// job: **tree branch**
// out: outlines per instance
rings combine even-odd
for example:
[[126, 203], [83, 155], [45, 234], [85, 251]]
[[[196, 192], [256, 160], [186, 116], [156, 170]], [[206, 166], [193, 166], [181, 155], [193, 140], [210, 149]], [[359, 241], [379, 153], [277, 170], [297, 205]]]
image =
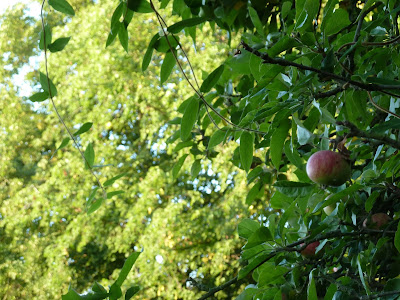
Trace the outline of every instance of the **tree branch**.
[[326, 92], [321, 92], [314, 95], [314, 98], [317, 99], [326, 98], [337, 94], [343, 91], [345, 88], [341, 86], [340, 86], [336, 88]]
[[350, 129], [350, 131], [349, 135], [369, 139], [373, 139], [381, 142], [388, 145], [392, 146], [393, 148], [400, 149], [400, 141], [395, 140], [385, 136], [374, 133], [364, 131], [359, 129], [352, 123], [348, 121], [338, 121], [337, 124], [340, 125], [344, 126]]
[[374, 84], [370, 83], [370, 84], [360, 82], [329, 72], [312, 67], [290, 61], [280, 58], [272, 58], [266, 53], [262, 53], [257, 50], [252, 48], [242, 40], [241, 44], [245, 50], [259, 57], [266, 63], [280, 65], [285, 67], [290, 66], [295, 67], [301, 70], [310, 71], [324, 76], [330, 78], [334, 79], [340, 82], [348, 83], [352, 85], [368, 91], [382, 91], [386, 89], [400, 90], [400, 85], [386, 85]]
[[[308, 236], [304, 238], [292, 243], [282, 247], [277, 248], [269, 253], [269, 255], [258, 264], [252, 268], [251, 272], [252, 271], [271, 259], [278, 254], [282, 252], [300, 252], [306, 248], [310, 244], [314, 242], [335, 237], [354, 236], [360, 236], [364, 234], [370, 235], [383, 234], [383, 233], [393, 235], [397, 232], [395, 231], [391, 231], [377, 230], [364, 228], [359, 231], [347, 232], [342, 232], [341, 230], [337, 230], [329, 232], [323, 235], [318, 235], [312, 239]], [[204, 295], [197, 300], [204, 300], [208, 298], [218, 292], [237, 282], [239, 277], [237, 276], [221, 285], [211, 289]], [[296, 248], [303, 243], [304, 245]]]
[[216, 293], [224, 289], [237, 282], [238, 282], [237, 276], [227, 282], [221, 285], [210, 289], [208, 292], [198, 299], [199, 300], [204, 300], [212, 296]]
[[397, 291], [392, 291], [384, 292], [377, 294], [365, 296], [360, 297], [361, 300], [377, 299], [378, 298], [387, 296], [400, 295], [400, 290], [395, 290]]

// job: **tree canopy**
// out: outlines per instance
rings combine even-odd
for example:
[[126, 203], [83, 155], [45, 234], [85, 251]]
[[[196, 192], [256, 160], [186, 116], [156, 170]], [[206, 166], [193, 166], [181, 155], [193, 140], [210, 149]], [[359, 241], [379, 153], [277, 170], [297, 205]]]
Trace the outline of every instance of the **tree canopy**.
[[[266, 1], [135, 0], [119, 1], [49, 0], [41, 18], [29, 16], [23, 4], [14, 7], [1, 16], [0, 51], [2, 55], [0, 120], [1, 148], [0, 215], [0, 282], [5, 288], [0, 294], [5, 299], [97, 299], [198, 299], [397, 299], [400, 295], [400, 190], [399, 186], [400, 64], [398, 52], [400, 3], [396, 0], [367, 1], [311, 0]], [[34, 91], [30, 97], [21, 96], [22, 88], [14, 77], [33, 59], [42, 60], [25, 79]]]

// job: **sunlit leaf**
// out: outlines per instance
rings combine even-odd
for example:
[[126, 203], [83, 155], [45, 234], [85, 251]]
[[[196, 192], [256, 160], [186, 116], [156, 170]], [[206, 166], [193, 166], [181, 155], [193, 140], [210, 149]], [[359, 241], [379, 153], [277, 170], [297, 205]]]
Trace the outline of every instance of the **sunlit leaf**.
[[75, 14], [75, 12], [72, 6], [65, 0], [49, 0], [49, 5], [50, 5], [56, 10], [60, 12], [64, 13], [68, 15], [74, 16]]

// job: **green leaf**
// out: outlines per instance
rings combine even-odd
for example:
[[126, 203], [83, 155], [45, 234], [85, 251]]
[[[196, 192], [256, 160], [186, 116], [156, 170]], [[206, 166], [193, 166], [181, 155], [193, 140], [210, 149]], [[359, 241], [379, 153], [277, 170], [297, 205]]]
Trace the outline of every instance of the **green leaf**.
[[335, 203], [342, 199], [346, 196], [350, 195], [354, 192], [359, 190], [363, 188], [363, 185], [357, 184], [353, 184], [345, 189], [332, 195], [329, 199], [325, 201], [325, 200], [317, 204], [313, 211], [314, 214], [320, 210], [321, 210], [325, 207]]
[[396, 248], [400, 253], [400, 221], [398, 224], [397, 230], [395, 236], [394, 243]]
[[73, 7], [65, 0], [49, 0], [48, 3], [56, 10], [60, 12], [64, 13], [68, 15], [75, 16], [75, 13]]
[[292, 9], [292, 1], [286, 1], [284, 2], [283, 2], [281, 10], [281, 14], [283, 19], [285, 19], [289, 13]]
[[113, 31], [115, 26], [118, 24], [116, 23], [120, 23], [120, 19], [123, 13], [126, 8], [126, 2], [120, 2], [120, 3], [117, 7], [113, 13], [112, 17], [111, 18], [111, 23], [110, 27], [111, 31]]
[[268, 253], [262, 253], [257, 256], [246, 266], [240, 270], [238, 276], [238, 280], [239, 280], [245, 277], [252, 271], [256, 268], [269, 257], [270, 257], [270, 254]]
[[304, 33], [311, 27], [313, 19], [315, 18], [318, 11], [319, 4], [319, 0], [297, 0], [295, 1], [296, 11], [296, 23], [295, 28], [294, 30], [298, 31], [302, 34]]
[[197, 159], [197, 161], [196, 159], [192, 165], [191, 170], [191, 176], [192, 180], [196, 178], [200, 172], [202, 167], [201, 166], [201, 160]]
[[127, 175], [129, 173], [125, 172], [123, 173], [118, 175], [110, 179], [109, 179], [103, 183], [104, 188], [105, 187], [110, 186], [117, 180]]
[[180, 157], [178, 161], [174, 166], [172, 170], [172, 173], [173, 179], [176, 179], [183, 164], [188, 155], [189, 154], [185, 154], [181, 157]]
[[125, 51], [128, 53], [128, 40], [129, 42], [128, 32], [125, 26], [119, 26], [118, 36], [121, 44]]
[[162, 84], [167, 80], [171, 73], [173, 69], [176, 64], [176, 60], [174, 54], [176, 55], [176, 50], [172, 50], [175, 52], [169, 51], [168, 50], [163, 60], [162, 67], [161, 65], [160, 80], [161, 84]]
[[154, 46], [157, 41], [158, 41], [159, 37], [160, 37], [158, 33], [154, 35], [149, 44], [145, 54], [143, 58], [142, 65], [142, 71], [144, 72], [148, 67], [151, 61], [152, 55], [154, 50]]
[[325, 108], [321, 107], [319, 103], [314, 99], [312, 103], [319, 111], [322, 117], [322, 121], [323, 119], [326, 123], [335, 124], [336, 124], [336, 120], [335, 119], [329, 111]]
[[252, 7], [251, 8], [249, 5], [248, 10], [251, 20], [255, 27], [258, 33], [262, 36], [264, 36], [264, 28], [260, 20], [256, 10]]
[[90, 215], [91, 214], [101, 207], [102, 203], [104, 199], [102, 198], [101, 198], [97, 199], [98, 200], [92, 202], [87, 209], [87, 215]]
[[106, 289], [100, 284], [97, 282], [96, 281], [92, 287], [92, 291], [96, 293], [107, 293]]
[[182, 142], [181, 142], [177, 144], [173, 151], [175, 153], [184, 148], [190, 147], [194, 146], [194, 142], [190, 140]]
[[91, 203], [95, 196], [99, 188], [100, 187], [95, 187], [92, 191], [88, 198], [87, 203], [87, 204], [91, 204]]
[[29, 98], [30, 101], [35, 102], [41, 102], [47, 100], [49, 97], [49, 93], [45, 91], [44, 92], [40, 92], [35, 94], [30, 97]]
[[119, 32], [120, 27], [124, 25], [122, 23], [118, 21], [115, 25], [113, 29], [112, 28], [108, 36], [106, 43], [106, 47], [107, 47], [113, 43], [117, 36]]
[[284, 150], [286, 155], [291, 163], [301, 170], [304, 170], [304, 163], [302, 159], [296, 149], [291, 146], [291, 142], [289, 139], [285, 144]]
[[71, 37], [65, 37], [63, 38], [59, 38], [51, 44], [48, 47], [49, 50], [54, 53], [55, 52], [62, 51], [68, 43]]
[[360, 254], [358, 254], [357, 261], [358, 272], [360, 277], [360, 279], [365, 290], [368, 296], [370, 293], [370, 292], [365, 280], [364, 275], [361, 264], [360, 259]]
[[282, 193], [277, 190], [271, 198], [270, 203], [272, 208], [275, 209], [285, 209], [290, 205], [293, 200], [294, 199]]
[[170, 33], [174, 34], [178, 33], [185, 28], [190, 27], [192, 27], [205, 22], [207, 19], [204, 17], [193, 17], [195, 18], [186, 19], [176, 23], [168, 27], [167, 30]]
[[239, 237], [246, 239], [247, 239], [256, 231], [260, 228], [260, 224], [256, 221], [251, 219], [244, 219], [239, 223], [238, 228], [238, 233]]
[[108, 192], [107, 195], [107, 199], [109, 199], [113, 197], [114, 196], [119, 195], [125, 193], [125, 191], [121, 190], [119, 190], [117, 191]]
[[240, 160], [242, 167], [246, 172], [246, 174], [249, 170], [251, 166], [253, 158], [254, 137], [255, 136], [251, 133], [246, 131], [241, 134], [240, 139], [240, 144], [239, 148], [240, 156]]
[[125, 28], [129, 28], [128, 27], [133, 17], [134, 13], [132, 10], [128, 9], [127, 9], [126, 13], [124, 15], [123, 24]]
[[317, 270], [314, 270], [310, 272], [309, 277], [309, 281], [307, 291], [307, 299], [310, 300], [318, 300], [316, 288], [315, 281], [313, 275], [316, 271]]
[[293, 114], [292, 118], [295, 122], [297, 126], [297, 138], [300, 145], [304, 145], [308, 143], [313, 136], [312, 132], [310, 132], [300, 120], [294, 115]]
[[153, 9], [151, 7], [149, 2], [145, 0], [128, 0], [128, 8], [133, 11], [135, 12], [144, 13], [152, 13], [153, 11]]
[[310, 194], [314, 188], [314, 185], [309, 183], [300, 182], [284, 181], [277, 181], [274, 185], [275, 188], [280, 192], [290, 197], [302, 197], [306, 196]]
[[57, 152], [59, 150], [63, 148], [68, 145], [68, 144], [70, 140], [70, 139], [71, 138], [67, 137], [65, 138], [64, 138], [60, 145], [55, 151], [52, 155], [49, 160], [51, 160]]
[[248, 249], [261, 244], [267, 241], [269, 241], [273, 239], [273, 238], [268, 228], [267, 228], [263, 226], [259, 228], [248, 238], [248, 240], [247, 244], [242, 248], [244, 249]]
[[46, 49], [51, 44], [52, 40], [52, 35], [50, 26], [46, 24], [44, 27], [44, 31], [42, 30], [40, 35], [39, 48], [40, 50], [44, 50], [44, 40], [46, 40]]
[[122, 291], [120, 285], [116, 284], [118, 283], [116, 281], [115, 283], [111, 285], [109, 293], [109, 300], [115, 300], [119, 299], [122, 295]]
[[223, 73], [224, 69], [224, 65], [221, 65], [210, 74], [208, 76], [203, 82], [200, 88], [200, 90], [202, 93], [206, 93], [210, 91], [217, 83]]
[[[393, 278], [389, 280], [388, 280], [384, 287], [384, 291], [386, 292], [395, 291], [400, 291], [400, 279], [398, 278]], [[386, 300], [397, 300], [399, 295], [399, 293], [396, 294], [398, 295], [394, 295], [391, 297], [386, 296], [385, 299]]]
[[246, 199], [245, 203], [248, 205], [250, 205], [252, 203], [259, 193], [262, 186], [261, 181], [259, 181], [251, 188], [246, 197]]
[[325, 295], [324, 300], [332, 300], [337, 290], [337, 286], [336, 285], [332, 283], [328, 288]]
[[138, 286], [133, 286], [131, 287], [126, 291], [125, 296], [125, 300], [129, 300], [130, 299], [136, 294], [140, 291], [140, 287]]
[[74, 289], [70, 288], [69, 287], [68, 293], [64, 295], [62, 295], [62, 300], [79, 300], [83, 299], [81, 297]]
[[273, 134], [272, 134], [270, 146], [270, 154], [271, 160], [276, 169], [279, 170], [282, 158], [283, 147], [291, 125], [289, 120], [285, 118], [280, 122], [277, 129], [276, 128]]
[[178, 45], [179, 40], [178, 37], [174, 38], [166, 36], [162, 36], [155, 42], [154, 47], [157, 51], [164, 53], [166, 53], [172, 49], [175, 50]]
[[181, 130], [180, 135], [182, 140], [184, 141], [188, 139], [189, 139], [193, 127], [198, 117], [199, 105], [199, 100], [194, 96], [189, 99], [188, 105], [187, 105], [181, 121]]
[[[288, 273], [288, 269], [284, 267], [280, 266], [276, 266], [271, 262], [266, 262], [261, 269], [260, 273], [257, 280], [259, 288], [260, 287], [264, 287], [269, 284], [272, 283], [281, 277], [281, 279], [284, 274]], [[279, 298], [279, 300], [283, 299]]]
[[87, 122], [85, 123], [72, 135], [76, 136], [86, 132], [89, 131], [93, 124], [92, 122]]
[[325, 34], [326, 35], [330, 35], [334, 34], [338, 32], [342, 29], [350, 24], [349, 16], [347, 11], [339, 8], [334, 11], [332, 17], [331, 15], [327, 21], [323, 23], [325, 25], [323, 30]]
[[[57, 90], [55, 86], [52, 81], [48, 78], [47, 77], [44, 73], [40, 72], [40, 75], [39, 79], [43, 90], [49, 93], [50, 94], [51, 91], [51, 96], [54, 97], [57, 95]], [[49, 82], [50, 84], [50, 92], [49, 91]]]
[[211, 149], [218, 145], [224, 141], [229, 132], [229, 128], [225, 127], [214, 132], [212, 136], [210, 138], [208, 145], [208, 149]]
[[123, 283], [127, 277], [133, 266], [140, 254], [140, 252], [133, 252], [126, 260], [115, 283], [120, 286], [122, 286]]
[[377, 191], [373, 191], [366, 201], [365, 204], [365, 208], [366, 212], [370, 212], [373, 207], [374, 204], [380, 193]]
[[88, 168], [92, 168], [94, 163], [95, 158], [95, 154], [92, 143], [89, 143], [84, 153], [85, 161], [85, 167]]

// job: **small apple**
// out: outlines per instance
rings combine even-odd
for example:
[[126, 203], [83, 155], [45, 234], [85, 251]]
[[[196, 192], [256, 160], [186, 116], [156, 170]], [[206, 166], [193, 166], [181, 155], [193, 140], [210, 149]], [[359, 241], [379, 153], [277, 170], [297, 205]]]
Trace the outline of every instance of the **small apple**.
[[[320, 242], [318, 241], [311, 243], [304, 248], [301, 252], [301, 254], [303, 257], [310, 258], [315, 256], [316, 248], [319, 246]], [[300, 245], [301, 247], [305, 245], [304, 243]]]
[[351, 169], [350, 165], [347, 160], [344, 159], [340, 153], [327, 150], [319, 151], [315, 153], [311, 156], [307, 162], [306, 169], [307, 174], [312, 181], [316, 183], [328, 185], [333, 186], [339, 186], [346, 182], [350, 178], [351, 174]]
[[336, 205], [334, 204], [330, 204], [332, 205], [325, 206], [323, 209], [326, 214], [327, 215], [329, 216], [333, 211], [336, 207]]
[[371, 216], [370, 219], [366, 218], [363, 223], [363, 227], [366, 227], [374, 229], [379, 229], [385, 226], [391, 219], [391, 217], [384, 213], [376, 213]]

